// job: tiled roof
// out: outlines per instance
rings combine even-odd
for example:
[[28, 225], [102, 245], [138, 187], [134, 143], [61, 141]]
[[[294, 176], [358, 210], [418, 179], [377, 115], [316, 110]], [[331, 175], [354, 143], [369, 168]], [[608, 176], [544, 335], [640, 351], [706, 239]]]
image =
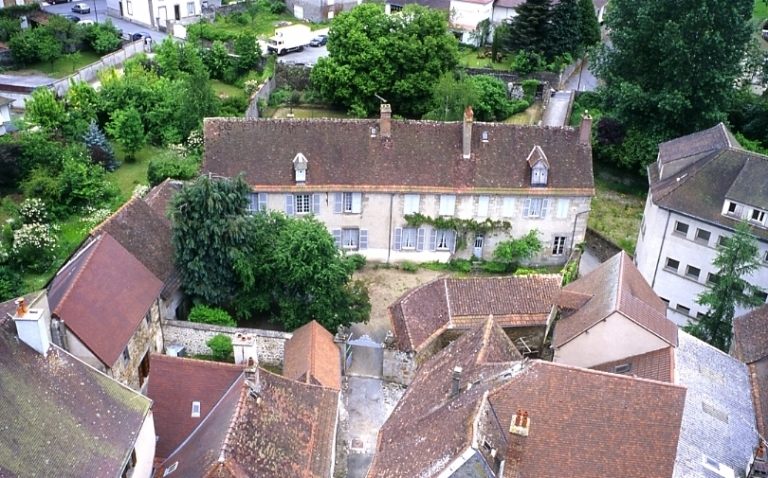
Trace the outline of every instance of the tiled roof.
[[0, 321], [0, 445], [0, 476], [5, 477], [120, 477], [134, 447], [139, 432], [150, 411], [150, 400], [131, 390], [54, 346], [45, 358], [17, 339], [11, 321]]
[[676, 383], [687, 388], [687, 392], [679, 443], [674, 478], [685, 478], [696, 476], [709, 476], [702, 465], [704, 455], [729, 467], [735, 472], [735, 476], [746, 476], [746, 467], [758, 445], [758, 437], [748, 375], [747, 366], [717, 349], [682, 331], [679, 335], [679, 344], [675, 352], [675, 371]]
[[667, 347], [658, 350], [638, 355], [615, 361], [597, 365], [589, 368], [597, 370], [648, 379], [672, 383], [674, 382], [674, 347]]
[[723, 123], [719, 124], [711, 128], [667, 141], [659, 144], [659, 155], [658, 159], [661, 164], [668, 164], [686, 158], [699, 158], [714, 152], [726, 149], [732, 146], [739, 146], [738, 142], [732, 136]]
[[[158, 438], [156, 446], [156, 457], [164, 458], [170, 455], [192, 432], [206, 417], [231, 386], [242, 376], [243, 367], [232, 364], [172, 357], [165, 355], [151, 354], [151, 371], [148, 381], [147, 396], [154, 401], [153, 409], [156, 434]], [[192, 417], [192, 402], [199, 402], [200, 408], [199, 417]]]
[[[205, 153], [202, 171], [232, 177], [244, 172], [246, 181], [257, 191], [283, 191], [296, 186], [292, 160], [300, 152], [308, 159], [307, 178], [302, 190], [339, 190], [353, 188], [360, 191], [467, 192], [514, 192], [551, 195], [556, 192], [591, 195], [594, 187], [590, 146], [579, 144], [579, 133], [577, 129], [520, 126], [496, 123], [473, 123], [472, 158], [462, 159], [462, 122], [392, 121], [391, 138], [371, 137], [371, 129], [380, 127], [377, 120], [263, 120], [207, 118], [204, 125]], [[549, 159], [548, 188], [530, 187], [531, 171], [526, 159], [534, 145], [539, 145]], [[489, 142], [481, 142], [482, 132], [488, 132]]]
[[337, 390], [341, 390], [341, 361], [340, 350], [334, 342], [333, 336], [317, 322], [313, 320], [293, 332], [292, 337], [285, 343], [283, 375], [287, 378], [310, 384], [320, 385]]
[[257, 391], [252, 393], [248, 381], [236, 383], [192, 434], [159, 468], [158, 475], [178, 461], [177, 470], [168, 476], [189, 478], [204, 477], [238, 477], [280, 478], [287, 477], [318, 478], [330, 476], [333, 453], [339, 392], [319, 386], [304, 384], [259, 369], [258, 378], [252, 379]]
[[177, 192], [181, 190], [183, 183], [177, 180], [167, 179], [150, 190], [145, 197], [144, 200], [152, 209], [156, 214], [164, 219], [170, 224], [170, 221], [168, 217], [168, 209], [171, 199]]
[[149, 205], [140, 198], [133, 198], [117, 211], [94, 230], [91, 235], [96, 236], [104, 232], [109, 234], [158, 278], [165, 283], [173, 274], [174, 269], [170, 222], [153, 211]]
[[[575, 478], [591, 478], [603, 476], [646, 477], [669, 477], [672, 471], [686, 389], [674, 385], [537, 361], [519, 361], [512, 344], [500, 328], [489, 319], [483, 326], [465, 334], [426, 362], [379, 433], [376, 452], [368, 476], [394, 478], [435, 477], [462, 456], [487, 475], [489, 467], [499, 472], [490, 456], [484, 456], [483, 441], [498, 450], [497, 458], [505, 461], [505, 477], [564, 476]], [[522, 407], [531, 415], [530, 434], [521, 443], [522, 447], [512, 446], [515, 436], [508, 431], [514, 412]], [[456, 366], [462, 366], [459, 394], [450, 395], [453, 371]], [[559, 452], [553, 456], [553, 445]]]
[[[648, 169], [651, 195], [654, 203], [665, 209], [676, 211], [731, 230], [735, 229], [739, 220], [721, 214], [724, 202], [728, 198], [749, 205], [768, 209], [768, 188], [763, 187], [768, 181], [768, 157], [743, 150], [722, 124], [714, 128], [675, 140], [674, 154], [666, 153], [670, 158], [683, 157], [672, 161], [680, 161], [684, 163], [680, 169], [674, 169], [672, 174], [666, 170], [661, 178], [659, 170], [659, 162], [650, 165]], [[751, 231], [762, 240], [768, 239], [768, 230], [754, 226]], [[660, 158], [664, 157], [664, 145], [660, 146]]]
[[[619, 312], [637, 324], [673, 346], [677, 345], [677, 328], [674, 323], [666, 319], [666, 307], [643, 278], [627, 254], [622, 251], [605, 262], [589, 274], [567, 285], [563, 290], [586, 296], [592, 297], [576, 310], [563, 311], [563, 316], [557, 323], [552, 343], [554, 347], [560, 347], [615, 312]], [[562, 295], [567, 301], [566, 308], [570, 309], [574, 302], [569, 295]]]
[[522, 276], [467, 278], [440, 278], [408, 292], [389, 308], [395, 335], [401, 350], [420, 350], [445, 328], [471, 328], [483, 322], [490, 314], [501, 327], [545, 326], [560, 288], [561, 279], [560, 275], [530, 275]]
[[764, 305], [738, 317], [733, 320], [733, 353], [737, 358], [746, 363], [754, 362], [768, 356], [768, 305]]
[[495, 4], [493, 5], [496, 6], [506, 8], [516, 8], [525, 3], [525, 0], [497, 0]]
[[111, 367], [119, 357], [159, 294], [163, 283], [112, 237], [105, 233], [96, 238], [56, 274], [49, 287], [49, 300], [53, 314], [65, 321], [67, 327], [107, 366]]

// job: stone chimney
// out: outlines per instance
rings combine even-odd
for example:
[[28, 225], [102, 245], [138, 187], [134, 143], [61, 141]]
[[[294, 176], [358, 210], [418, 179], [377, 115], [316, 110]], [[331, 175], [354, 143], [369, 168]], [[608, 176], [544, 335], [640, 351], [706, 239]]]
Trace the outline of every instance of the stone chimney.
[[526, 437], [528, 436], [530, 428], [530, 419], [527, 412], [520, 409], [518, 409], [516, 415], [513, 415], [509, 430], [510, 434]]
[[450, 397], [454, 397], [458, 395], [460, 391], [460, 382], [461, 374], [463, 370], [461, 366], [457, 366], [453, 369], [452, 376], [451, 392]]
[[254, 366], [258, 366], [258, 356], [255, 337], [241, 333], [237, 333], [232, 342], [234, 359], [236, 364], [250, 367]]
[[391, 138], [391, 105], [387, 103], [381, 103], [380, 110], [380, 133], [382, 138]]
[[468, 160], [471, 156], [472, 127], [473, 119], [473, 111], [471, 106], [467, 106], [464, 113], [463, 130], [463, 158]]
[[30, 309], [23, 296], [15, 301], [17, 308], [13, 318], [19, 339], [42, 355], [46, 356], [49, 349], [51, 340], [50, 336], [50, 332], [46, 323], [44, 309]]
[[583, 115], [579, 131], [579, 144], [586, 145], [591, 145], [592, 118], [586, 109]]

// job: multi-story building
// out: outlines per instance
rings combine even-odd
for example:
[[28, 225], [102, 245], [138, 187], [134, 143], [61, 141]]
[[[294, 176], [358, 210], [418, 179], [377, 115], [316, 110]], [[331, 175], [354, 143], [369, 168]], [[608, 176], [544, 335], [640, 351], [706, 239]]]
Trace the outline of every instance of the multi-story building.
[[341, 249], [365, 255], [368, 259], [383, 262], [416, 261], [446, 261], [453, 257], [490, 258], [498, 242], [536, 230], [544, 246], [533, 262], [541, 264], [563, 264], [574, 244], [583, 242], [591, 198], [594, 194], [590, 140], [591, 118], [585, 118], [580, 128], [527, 127], [496, 123], [473, 123], [471, 108], [466, 112], [464, 122], [392, 121], [390, 105], [383, 103], [381, 120], [254, 120], [234, 118], [206, 118], [203, 173], [232, 178], [242, 173], [252, 189], [250, 210], [279, 210], [291, 216], [314, 215], [327, 226]]
[[[752, 232], [758, 240], [762, 266], [748, 278], [750, 282], [764, 288], [768, 287], [768, 172], [768, 157], [744, 150], [722, 123], [716, 127], [660, 144], [657, 161], [648, 167], [650, 187], [637, 244], [635, 261], [642, 275], [667, 305], [669, 318], [680, 325], [707, 312], [706, 308], [696, 303], [698, 296], [717, 280], [717, 269], [713, 264], [720, 242], [732, 234], [739, 221], [747, 221], [752, 227]], [[737, 315], [745, 312], [744, 308], [737, 308]], [[764, 302], [767, 296], [761, 293], [760, 297]]]
[[201, 14], [201, 0], [107, 0], [107, 12], [111, 16], [162, 31], [168, 30], [173, 22], [187, 23], [198, 19]]

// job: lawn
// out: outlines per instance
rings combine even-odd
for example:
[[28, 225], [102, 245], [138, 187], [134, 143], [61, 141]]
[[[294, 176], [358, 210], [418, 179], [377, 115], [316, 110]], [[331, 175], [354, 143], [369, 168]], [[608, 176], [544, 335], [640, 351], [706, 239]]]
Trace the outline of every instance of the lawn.
[[290, 108], [282, 107], [275, 109], [268, 109], [267, 113], [272, 113], [267, 115], [273, 118], [288, 118], [291, 110], [295, 118], [305, 119], [312, 118], [351, 118], [353, 117], [342, 111], [321, 108], [307, 107], [301, 106], [303, 107], [295, 107], [291, 109]]
[[99, 55], [91, 51], [83, 51], [72, 55], [65, 55], [52, 63], [48, 62], [29, 65], [26, 69], [20, 71], [22, 72], [33, 73], [41, 73], [56, 78], [62, 78], [72, 74], [77, 70], [100, 59]]
[[499, 63], [492, 62], [490, 58], [483, 57], [478, 58], [478, 49], [461, 48], [459, 51], [459, 64], [461, 67], [472, 68], [490, 68], [496, 70], [510, 71], [510, 63], [509, 59], [505, 57], [503, 62]]
[[634, 254], [638, 234], [642, 218], [647, 191], [647, 183], [644, 178], [632, 177], [629, 173], [620, 171], [602, 166], [596, 165], [595, 172], [596, 195], [592, 201], [589, 219], [589, 227], [599, 232], [630, 254]]
[[767, 18], [768, 20], [768, 3], [763, 0], [754, 0], [754, 3], [752, 19], [752, 23], [755, 34], [759, 41], [760, 46], [764, 49], [768, 49], [768, 43], [762, 38], [761, 33], [762, 25]]
[[[278, 22], [303, 23], [307, 25], [313, 30], [327, 27], [327, 24], [315, 24], [307, 22], [302, 22], [298, 20], [292, 15], [288, 13], [276, 14], [260, 11], [257, 15], [252, 15], [247, 12], [217, 17], [216, 21], [208, 25], [207, 28], [233, 35], [246, 32], [255, 34], [261, 38], [267, 38], [273, 36]], [[194, 30], [195, 26], [190, 24], [188, 30]]]
[[516, 114], [504, 121], [504, 123], [508, 123], [520, 125], [536, 125], [542, 117], [543, 109], [540, 102], [536, 102], [524, 111]]
[[216, 94], [219, 98], [223, 98], [241, 96], [245, 96], [245, 93], [243, 89], [236, 86], [230, 85], [219, 80], [212, 79], [210, 82], [212, 88]]
[[113, 173], [108, 173], [108, 176], [113, 183], [117, 185], [120, 191], [120, 204], [124, 203], [130, 198], [135, 187], [140, 184], [148, 185], [147, 172], [150, 159], [155, 155], [161, 152], [161, 149], [151, 146], [147, 146], [137, 152], [135, 162], [126, 162], [124, 158], [124, 153], [117, 148], [116, 152], [118, 159], [121, 163], [120, 167]]

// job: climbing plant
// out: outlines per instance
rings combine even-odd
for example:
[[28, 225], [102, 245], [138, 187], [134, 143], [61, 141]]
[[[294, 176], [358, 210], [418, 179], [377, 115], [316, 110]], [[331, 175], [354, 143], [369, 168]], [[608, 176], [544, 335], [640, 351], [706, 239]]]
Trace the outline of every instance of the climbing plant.
[[473, 219], [464, 219], [452, 217], [431, 217], [418, 213], [405, 215], [406, 225], [413, 227], [417, 227], [426, 224], [440, 230], [451, 230], [456, 231], [457, 236], [456, 241], [456, 249], [461, 250], [465, 248], [467, 244], [466, 237], [467, 233], [482, 234], [486, 234], [497, 231], [508, 231], [513, 225], [508, 221], [496, 221], [489, 218], [482, 221], [477, 221]]

